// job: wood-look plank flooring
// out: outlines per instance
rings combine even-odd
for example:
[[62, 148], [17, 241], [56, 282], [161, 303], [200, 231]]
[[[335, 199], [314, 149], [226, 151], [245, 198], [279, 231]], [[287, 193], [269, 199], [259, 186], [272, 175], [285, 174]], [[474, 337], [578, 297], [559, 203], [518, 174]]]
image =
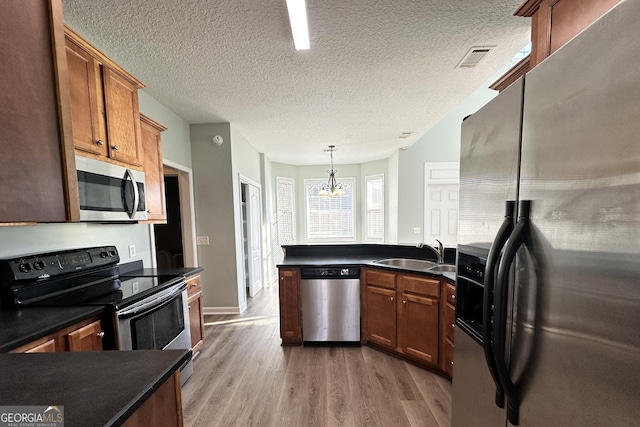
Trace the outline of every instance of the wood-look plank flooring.
[[265, 288], [255, 297], [249, 300], [248, 309], [241, 315], [205, 316], [205, 343], [201, 352], [194, 362], [194, 374], [182, 389], [183, 406], [185, 426], [303, 426], [307, 427], [344, 426], [428, 426], [441, 427], [450, 425], [451, 397], [451, 385], [449, 381], [437, 375], [367, 346], [349, 347], [281, 347], [279, 338], [278, 293], [277, 285]]

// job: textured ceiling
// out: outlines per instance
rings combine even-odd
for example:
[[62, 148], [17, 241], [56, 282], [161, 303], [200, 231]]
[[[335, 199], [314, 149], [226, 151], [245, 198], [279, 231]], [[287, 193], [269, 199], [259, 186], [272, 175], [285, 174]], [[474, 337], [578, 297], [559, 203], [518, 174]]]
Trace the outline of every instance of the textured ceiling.
[[[254, 147], [273, 161], [301, 165], [327, 163], [328, 157], [322, 150], [332, 143], [337, 146], [336, 163], [359, 163], [387, 157], [398, 148], [412, 144], [499, 69], [528, 41], [530, 21], [512, 15], [523, 0], [307, 0], [311, 50], [295, 51], [291, 36], [285, 0], [63, 0], [65, 22], [143, 82], [148, 93], [189, 123], [209, 123], [230, 122]], [[497, 46], [477, 67], [466, 70], [454, 68], [472, 46]], [[409, 139], [397, 138], [403, 132], [414, 132]]]

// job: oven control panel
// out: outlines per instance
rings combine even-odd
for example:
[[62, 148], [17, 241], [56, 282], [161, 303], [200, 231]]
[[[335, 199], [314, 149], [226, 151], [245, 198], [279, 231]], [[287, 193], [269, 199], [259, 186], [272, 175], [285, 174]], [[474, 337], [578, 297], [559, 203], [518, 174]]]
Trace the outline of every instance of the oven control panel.
[[31, 281], [63, 275], [89, 268], [93, 268], [111, 264], [116, 264], [120, 261], [116, 246], [106, 246], [45, 253], [39, 254], [27, 255], [10, 259], [0, 260], [0, 284], [4, 285], [18, 282]]

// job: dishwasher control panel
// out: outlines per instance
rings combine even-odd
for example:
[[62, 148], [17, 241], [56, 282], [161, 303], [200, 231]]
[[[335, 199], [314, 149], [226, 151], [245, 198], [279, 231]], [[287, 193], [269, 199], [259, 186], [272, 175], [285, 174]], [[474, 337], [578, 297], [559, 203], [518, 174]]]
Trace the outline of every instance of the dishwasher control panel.
[[345, 279], [352, 278], [360, 278], [360, 268], [356, 268], [350, 267], [351, 268], [333, 267], [329, 268], [325, 267], [307, 267], [301, 269], [301, 279], [331, 278], [341, 278]]

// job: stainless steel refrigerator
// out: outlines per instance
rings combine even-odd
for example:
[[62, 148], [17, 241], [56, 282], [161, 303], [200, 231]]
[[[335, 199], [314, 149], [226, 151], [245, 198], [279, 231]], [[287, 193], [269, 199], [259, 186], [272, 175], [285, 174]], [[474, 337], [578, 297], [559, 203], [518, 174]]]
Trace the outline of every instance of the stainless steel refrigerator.
[[452, 410], [452, 427], [519, 426], [533, 427], [580, 426], [640, 426], [640, 35], [640, 0], [621, 3], [462, 123], [457, 297]]

